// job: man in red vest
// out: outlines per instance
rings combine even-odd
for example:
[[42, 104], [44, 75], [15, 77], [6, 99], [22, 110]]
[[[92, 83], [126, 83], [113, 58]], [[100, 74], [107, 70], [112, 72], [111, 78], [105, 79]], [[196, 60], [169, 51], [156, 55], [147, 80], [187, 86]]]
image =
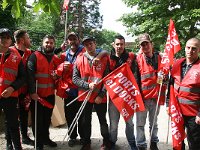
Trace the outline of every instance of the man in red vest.
[[43, 41], [42, 46], [29, 57], [27, 67], [29, 92], [32, 99], [30, 107], [32, 116], [32, 125], [33, 133], [35, 133], [35, 109], [38, 109], [37, 110], [37, 137], [36, 142], [37, 140], [37, 145], [36, 149], [41, 150], [43, 150], [43, 145], [47, 145], [51, 147], [56, 147], [57, 145], [56, 143], [49, 139], [49, 128], [50, 126], [52, 113], [53, 109], [46, 106], [38, 102], [37, 103], [37, 107], [35, 108], [35, 101], [39, 101], [38, 100], [38, 99], [42, 99], [47, 102], [54, 106], [55, 104], [55, 94], [54, 96], [55, 90], [55, 81], [56, 77], [54, 73], [54, 71], [56, 68], [58, 64], [58, 57], [56, 57], [54, 53], [55, 39], [54, 37], [50, 35], [46, 35], [43, 39]]
[[93, 61], [96, 56], [98, 55], [101, 50], [97, 49], [96, 48], [96, 42], [94, 38], [92, 37], [85, 37], [82, 42], [86, 50], [86, 52], [79, 56], [76, 61], [73, 72], [73, 81], [78, 87], [78, 95], [80, 95], [86, 91], [90, 89], [93, 92], [90, 94], [86, 94], [81, 97], [77, 100], [83, 104], [86, 100], [88, 100], [83, 110], [82, 115], [80, 119], [81, 125], [83, 129], [83, 145], [81, 149], [82, 150], [90, 150], [91, 148], [91, 123], [93, 106], [95, 108], [100, 124], [101, 134], [103, 138], [103, 143], [101, 147], [101, 149], [110, 149], [110, 145], [108, 128], [107, 119], [106, 121], [107, 103], [105, 87], [104, 89], [101, 81], [101, 83], [97, 85], [98, 82], [107, 74], [108, 68], [108, 57], [106, 56], [101, 58], [101, 59], [98, 64], [99, 65], [93, 65], [92, 61]]
[[[196, 150], [200, 148], [200, 61], [199, 57], [200, 49], [200, 39], [196, 38], [192, 38], [187, 41], [185, 48], [185, 52], [186, 58], [182, 58], [176, 61], [173, 66], [171, 72], [171, 76], [169, 86], [172, 85], [174, 86], [175, 97], [177, 98], [183, 117], [184, 121], [184, 123], [187, 133], [187, 139], [189, 147], [190, 150]], [[185, 150], [184, 145], [182, 145], [182, 150]], [[168, 98], [170, 94], [170, 90], [168, 90]]]
[[[114, 38], [113, 44], [113, 48], [111, 51], [109, 62], [110, 63], [109, 68], [110, 72], [111, 72], [122, 65], [122, 64], [127, 63], [130, 67], [132, 72], [136, 78], [137, 80], [137, 75], [138, 70], [136, 61], [136, 57], [134, 53], [132, 52], [128, 52], [125, 47], [125, 38], [121, 35], [116, 35]], [[110, 124], [110, 139], [112, 143], [112, 150], [115, 150], [115, 146], [117, 141], [118, 133], [118, 126], [120, 118], [120, 113], [117, 108], [112, 101], [111, 99], [109, 102], [109, 109], [108, 109]], [[133, 117], [132, 117], [126, 122], [125, 123], [126, 125], [125, 132], [127, 139], [129, 145], [131, 150], [137, 150], [135, 138], [134, 129]]]
[[[147, 149], [147, 145], [144, 128], [146, 123], [147, 115], [148, 114], [149, 118], [150, 134], [152, 129], [153, 130], [152, 135], [150, 143], [150, 149], [153, 150], [158, 150], [157, 143], [159, 142], [158, 135], [157, 137], [158, 130], [157, 117], [159, 113], [160, 107], [159, 105], [157, 106], [157, 102], [159, 90], [159, 85], [157, 82], [157, 75], [158, 73], [161, 69], [160, 65], [161, 63], [161, 57], [158, 52], [153, 52], [153, 44], [149, 35], [149, 34], [145, 33], [140, 35], [139, 36], [140, 52], [137, 56], [137, 61], [139, 69], [140, 76], [140, 80], [138, 80], [138, 86], [140, 87], [141, 93], [145, 107], [146, 110], [142, 112], [137, 112], [136, 115], [136, 122], [137, 128], [136, 126], [137, 135], [136, 139], [138, 148], [140, 150], [145, 150]], [[157, 108], [158, 106], [157, 113], [155, 114], [156, 106]], [[164, 100], [165, 96], [163, 93], [162, 100], [163, 98]], [[152, 128], [153, 122], [154, 120], [154, 125], [153, 129]], [[154, 117], [155, 115], [155, 121]]]
[[0, 51], [1, 55], [0, 64], [0, 111], [2, 108], [5, 114], [6, 131], [7, 147], [8, 150], [12, 150], [14, 146], [14, 150], [22, 150], [19, 128], [18, 115], [18, 110], [17, 106], [18, 102], [18, 95], [19, 95], [17, 90], [24, 85], [26, 77], [26, 72], [25, 72], [23, 63], [21, 57], [17, 51], [9, 48], [12, 42], [11, 37], [11, 33], [9, 29], [5, 28], [1, 28], [0, 31]]
[[[77, 97], [78, 93], [78, 89], [77, 87], [72, 81], [73, 64], [75, 63], [78, 56], [85, 52], [85, 48], [80, 43], [80, 39], [77, 33], [73, 32], [70, 32], [67, 36], [67, 41], [61, 45], [62, 49], [66, 49], [67, 44], [69, 47], [66, 51], [61, 54], [60, 57], [63, 63], [59, 65], [56, 71], [57, 76], [59, 76], [59, 78], [56, 82], [56, 90], [57, 90], [56, 94], [62, 98], [64, 98], [64, 106], [65, 116], [67, 123], [68, 129], [69, 129], [80, 106], [78, 102], [74, 101], [73, 103], [68, 106], [65, 106]], [[77, 131], [77, 129], [80, 137], [80, 142], [82, 139], [82, 131], [80, 122], [79, 124], [75, 126], [73, 131], [70, 136], [70, 138], [68, 142], [69, 147], [73, 147], [77, 142], [77, 135], [78, 137]], [[69, 133], [72, 131], [70, 130], [67, 132]]]
[[[30, 139], [27, 134], [28, 124], [28, 116], [30, 101], [29, 99], [26, 99], [27, 93], [28, 95], [27, 83], [25, 83], [25, 85], [21, 88], [19, 90], [19, 110], [20, 116], [19, 114], [20, 120], [20, 127], [22, 138], [22, 143], [25, 144], [34, 145], [34, 144], [33, 140]], [[25, 68], [26, 68], [26, 66], [28, 58], [31, 54], [32, 53], [30, 49], [29, 49], [31, 45], [31, 41], [28, 34], [26, 30], [21, 29], [14, 32], [15, 45], [9, 48], [12, 49], [17, 50], [22, 58], [23, 63]]]

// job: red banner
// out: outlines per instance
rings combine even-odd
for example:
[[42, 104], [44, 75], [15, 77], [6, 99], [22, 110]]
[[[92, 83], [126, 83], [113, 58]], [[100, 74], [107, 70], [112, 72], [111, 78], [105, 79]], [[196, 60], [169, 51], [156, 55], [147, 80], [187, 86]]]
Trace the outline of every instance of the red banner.
[[67, 11], [68, 10], [69, 0], [64, 0], [63, 7], [63, 9]]
[[174, 92], [174, 88], [172, 85], [170, 88], [170, 96], [169, 111], [171, 118], [171, 124], [172, 136], [173, 146], [174, 150], [181, 150], [182, 142], [185, 138], [186, 136], [184, 128], [184, 122], [183, 117], [180, 110], [179, 105], [177, 102], [177, 98], [176, 100]]
[[169, 71], [170, 65], [172, 65], [174, 61], [174, 54], [176, 54], [181, 48], [177, 33], [176, 32], [175, 26], [173, 21], [174, 20], [170, 19], [170, 22], [168, 30], [168, 36], [165, 48], [161, 62], [161, 67], [165, 68], [163, 69]]
[[104, 77], [103, 81], [106, 88], [112, 101], [121, 114], [124, 118], [125, 121], [128, 121], [131, 116], [137, 111], [144, 111], [145, 109], [141, 95], [138, 86], [130, 68], [126, 62], [125, 64], [124, 64], [116, 69], [105, 77]]
[[38, 97], [38, 99], [39, 103], [46, 107], [50, 109], [53, 109], [54, 106], [50, 103], [48, 102], [44, 99], [40, 97]]

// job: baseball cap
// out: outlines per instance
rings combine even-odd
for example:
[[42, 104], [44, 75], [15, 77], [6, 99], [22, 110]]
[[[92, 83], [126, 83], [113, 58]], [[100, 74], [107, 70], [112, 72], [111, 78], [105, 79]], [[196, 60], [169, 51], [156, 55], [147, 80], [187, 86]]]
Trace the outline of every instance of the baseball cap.
[[145, 33], [140, 35], [139, 35], [138, 39], [139, 43], [140, 44], [144, 42], [151, 42], [151, 39], [149, 34]]
[[78, 33], [72, 32], [70, 32], [67, 36], [67, 40], [70, 36], [74, 36], [78, 38], [79, 40], [79, 36]]
[[84, 44], [84, 42], [89, 41], [95, 41], [95, 38], [90, 36], [85, 36], [82, 41], [82, 44]]
[[7, 28], [1, 28], [0, 31], [0, 36], [3, 36], [1, 35], [6, 34], [10, 36], [11, 38], [11, 31]]

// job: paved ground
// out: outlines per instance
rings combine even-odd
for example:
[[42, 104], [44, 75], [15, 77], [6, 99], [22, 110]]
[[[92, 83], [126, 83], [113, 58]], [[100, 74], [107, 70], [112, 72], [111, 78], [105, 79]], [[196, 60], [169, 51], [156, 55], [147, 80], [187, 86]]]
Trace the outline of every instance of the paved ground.
[[[170, 144], [166, 144], [167, 138], [168, 121], [168, 117], [165, 111], [165, 106], [161, 107], [161, 111], [159, 115], [159, 131], [158, 135], [160, 140], [159, 145], [160, 150], [172, 150], [171, 143], [171, 134], [169, 134], [168, 143]], [[62, 142], [65, 135], [67, 131], [67, 129], [65, 125], [61, 126], [63, 127], [57, 127], [55, 128], [51, 127], [50, 132], [51, 139], [57, 142], [58, 143], [58, 147], [53, 149], [62, 150], [79, 150], [81, 146], [79, 145], [76, 146], [72, 148], [68, 147], [67, 143], [66, 141]], [[92, 126], [93, 124], [92, 131], [92, 148], [93, 150], [97, 150], [100, 149], [100, 146], [102, 142], [102, 140], [99, 129], [99, 125], [98, 120], [95, 113], [93, 113], [93, 117]], [[122, 119], [120, 120], [119, 129], [119, 134], [118, 132], [119, 137], [117, 143], [117, 149], [120, 150], [129, 150], [129, 146], [128, 145], [125, 137], [124, 126], [124, 120]], [[0, 150], [4, 150], [5, 148], [5, 143], [4, 134], [2, 133], [0, 133]], [[24, 150], [33, 150], [34, 148], [32, 146], [24, 145], [23, 146]], [[146, 132], [147, 140], [149, 139], [148, 134], [149, 136], [148, 129], [148, 124], [146, 127]], [[53, 148], [45, 147], [43, 148], [46, 150], [50, 150]], [[30, 133], [30, 137], [33, 138], [31, 133]], [[171, 132], [170, 130], [169, 133]], [[29, 131], [30, 132], [30, 128]]]

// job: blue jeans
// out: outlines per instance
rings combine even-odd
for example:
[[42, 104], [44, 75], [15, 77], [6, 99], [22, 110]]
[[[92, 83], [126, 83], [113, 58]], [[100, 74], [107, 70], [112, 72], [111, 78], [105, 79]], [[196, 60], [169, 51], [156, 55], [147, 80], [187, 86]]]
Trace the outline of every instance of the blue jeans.
[[[136, 126], [137, 137], [136, 135], [137, 146], [142, 147], [147, 147], [147, 144], [145, 134], [145, 127], [144, 129], [146, 122], [147, 115], [148, 113], [149, 123], [149, 131], [151, 134], [151, 131], [153, 123], [156, 107], [156, 100], [151, 99], [149, 100], [144, 100], [145, 110], [146, 111], [141, 112], [137, 112], [136, 115]], [[158, 106], [157, 112], [156, 116], [153, 130], [151, 140], [151, 142], [159, 142], [158, 135], [157, 137], [158, 130], [157, 117], [159, 113], [160, 109], [160, 106]]]
[[[110, 139], [113, 144], [115, 144], [117, 140], [118, 130], [118, 126], [120, 117], [120, 113], [110, 99], [109, 104], [109, 110], [108, 108], [110, 123]], [[132, 122], [133, 117], [131, 117], [126, 123], [126, 127], [125, 131], [127, 140], [130, 146], [133, 146], [131, 145], [135, 144], [134, 127], [133, 120]]]

